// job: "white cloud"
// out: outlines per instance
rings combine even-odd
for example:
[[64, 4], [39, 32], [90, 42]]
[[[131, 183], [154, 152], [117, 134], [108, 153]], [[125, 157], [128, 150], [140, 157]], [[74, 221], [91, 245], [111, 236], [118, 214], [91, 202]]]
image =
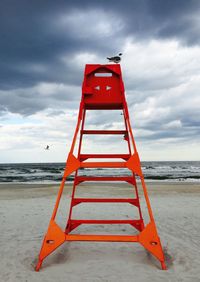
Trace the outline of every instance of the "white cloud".
[[62, 55], [61, 60], [62, 61], [67, 65], [69, 65], [69, 64], [74, 67], [78, 70], [83, 69], [86, 63], [87, 64], [94, 64], [100, 61], [100, 59], [96, 54], [85, 52], [79, 52], [81, 53], [76, 53], [70, 58], [69, 59], [68, 54], [64, 55]]
[[181, 128], [182, 126], [182, 124], [180, 120], [176, 120], [172, 121], [164, 125], [164, 128], [167, 129], [172, 129]]
[[186, 82], [192, 78], [190, 77], [200, 73], [200, 65], [198, 59], [200, 56], [200, 48], [197, 46], [192, 47], [182, 46], [176, 41], [169, 41], [153, 40], [145, 42], [135, 42], [129, 38], [126, 43], [123, 52], [123, 59], [122, 63], [125, 77], [129, 87], [132, 85], [137, 89], [150, 91], [158, 89], [160, 90], [175, 87]]
[[[175, 41], [163, 41], [135, 42], [129, 39], [125, 44], [123, 49], [122, 68], [126, 88], [130, 114], [134, 132], [142, 160], [175, 160], [198, 159], [199, 145], [199, 132], [200, 120], [199, 113], [200, 97], [199, 93], [200, 85], [200, 65], [199, 61], [200, 47], [182, 47]], [[81, 90], [81, 80], [80, 87], [59, 83], [42, 82], [31, 88], [4, 91], [0, 92], [0, 101], [9, 100], [10, 110], [17, 113], [23, 104], [32, 115], [21, 118], [19, 114], [7, 115], [1, 117], [0, 137], [1, 161], [38, 161], [64, 161], [71, 144], [76, 122]], [[93, 111], [88, 116], [87, 125], [91, 128], [120, 129], [122, 126], [120, 113], [108, 112], [100, 113]], [[72, 58], [62, 57], [64, 62], [73, 61], [78, 71], [83, 68], [85, 63], [99, 63], [102, 58], [92, 53], [86, 52], [75, 53]], [[98, 140], [105, 144], [102, 136], [94, 138], [94, 143], [86, 137], [84, 146], [87, 150], [91, 148], [98, 152], [103, 151], [103, 147], [98, 145]], [[119, 140], [113, 145], [107, 135], [107, 151], [117, 150], [123, 147]], [[48, 142], [52, 147], [48, 154], [42, 149]], [[35, 106], [36, 112], [32, 111]], [[40, 110], [37, 105], [42, 106]]]

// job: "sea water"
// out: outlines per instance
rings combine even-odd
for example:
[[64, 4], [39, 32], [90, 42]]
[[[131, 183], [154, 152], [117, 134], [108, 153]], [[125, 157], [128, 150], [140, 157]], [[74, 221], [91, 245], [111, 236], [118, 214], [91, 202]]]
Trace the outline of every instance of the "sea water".
[[[65, 163], [21, 163], [19, 164], [0, 164], [0, 183], [45, 183], [59, 183], [62, 179]], [[147, 181], [181, 182], [200, 182], [200, 162], [196, 161], [168, 161], [166, 162], [142, 162], [142, 168], [144, 176]], [[83, 169], [79, 170], [79, 175], [96, 176], [126, 176], [131, 175], [130, 171], [126, 169]], [[68, 177], [68, 181], [72, 181], [75, 174], [73, 174]]]

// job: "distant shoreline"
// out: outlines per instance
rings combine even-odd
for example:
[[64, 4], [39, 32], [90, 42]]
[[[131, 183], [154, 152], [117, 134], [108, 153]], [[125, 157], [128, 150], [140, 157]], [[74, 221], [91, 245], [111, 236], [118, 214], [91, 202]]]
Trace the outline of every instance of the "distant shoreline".
[[[0, 183], [17, 184], [23, 183], [28, 185], [33, 184], [51, 184], [55, 185], [59, 184], [62, 180], [63, 175], [65, 167], [65, 163], [35, 163], [29, 164], [0, 164]], [[175, 162], [176, 161], [170, 162], [164, 161], [166, 162], [143, 162], [141, 163], [144, 176], [147, 183], [151, 182], [156, 183], [200, 183], [200, 162], [196, 161], [185, 162], [181, 161]], [[79, 176], [95, 176], [99, 177], [104, 176], [131, 176], [131, 171], [126, 168], [122, 168], [118, 169], [114, 168], [96, 168], [92, 169], [89, 168], [85, 169], [79, 169]], [[73, 181], [74, 177], [74, 172], [67, 179], [68, 182]]]
[[[54, 182], [46, 183], [27, 183], [29, 182], [18, 183], [8, 182], [0, 183], [0, 189], [5, 186], [5, 187], [10, 186], [14, 186], [18, 187], [27, 186], [31, 188], [34, 187], [38, 188], [39, 186], [42, 187], [59, 187], [61, 183], [61, 182], [62, 181], [58, 182], [52, 183]], [[178, 186], [183, 186], [193, 185], [200, 186], [200, 182], [196, 182], [192, 181], [191, 182], [179, 181], [161, 181], [163, 180], [157, 181], [145, 180], [146, 185], [153, 185], [157, 186], [161, 185], [171, 186], [177, 185]], [[103, 185], [111, 183], [114, 187], [115, 184], [118, 185], [124, 184], [124, 182], [120, 181], [119, 182], [105, 181], [101, 183], [99, 181], [99, 183], [95, 181], [91, 181], [89, 182], [85, 182], [85, 185], [87, 185], [91, 186], [98, 183], [98, 185], [103, 186]], [[65, 185], [70, 186], [72, 186], [73, 182], [72, 180], [68, 181], [66, 179]], [[140, 180], [139, 181], [138, 179], [137, 184], [140, 184]]]

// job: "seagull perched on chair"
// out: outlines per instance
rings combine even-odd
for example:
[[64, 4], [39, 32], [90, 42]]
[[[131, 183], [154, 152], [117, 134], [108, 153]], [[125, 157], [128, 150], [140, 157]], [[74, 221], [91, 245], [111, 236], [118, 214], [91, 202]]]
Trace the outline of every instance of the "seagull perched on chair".
[[122, 53], [118, 53], [120, 54], [117, 56], [112, 57], [108, 57], [106, 58], [110, 61], [109, 62], [119, 63], [121, 60]]

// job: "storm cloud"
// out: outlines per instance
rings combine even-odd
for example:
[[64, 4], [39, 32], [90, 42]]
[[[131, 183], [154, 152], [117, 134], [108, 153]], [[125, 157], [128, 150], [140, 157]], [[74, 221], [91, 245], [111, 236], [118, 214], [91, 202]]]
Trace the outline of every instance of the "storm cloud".
[[[64, 1], [22, 1], [1, 1], [0, 6], [0, 36], [1, 40], [0, 49], [0, 85], [1, 89], [28, 87], [32, 86], [41, 81], [61, 82], [79, 84], [80, 73], [78, 78], [71, 59], [78, 53], [90, 53], [105, 57], [107, 55], [120, 51], [126, 38], [131, 37], [137, 40], [162, 39], [177, 39], [181, 44], [192, 45], [199, 44], [200, 40], [199, 18], [200, 6], [200, 1], [194, 1], [181, 0], [169, 1], [149, 0], [143, 1], [83, 1]], [[65, 57], [65, 62], [61, 59]]]
[[[122, 66], [128, 102], [130, 106], [131, 121], [134, 125], [136, 137], [140, 141], [148, 145], [156, 140], [170, 144], [188, 144], [192, 140], [195, 149], [199, 141], [200, 121], [199, 112], [200, 64], [198, 59], [200, 55], [200, 2], [196, 0], [171, 0], [161, 1], [157, 0], [127, 1], [63, 1], [26, 1], [2, 0], [0, 4], [0, 105], [1, 131], [5, 137], [1, 137], [2, 149], [8, 142], [10, 130], [17, 133], [18, 129], [11, 124], [19, 122], [18, 126], [28, 140], [33, 137], [23, 128], [34, 128], [36, 144], [41, 132], [46, 125], [50, 133], [55, 131], [48, 124], [53, 117], [59, 124], [63, 124], [69, 111], [68, 119], [74, 122], [79, 104], [84, 67], [85, 63], [106, 63], [106, 56], [123, 52]], [[121, 127], [121, 124], [109, 122], [106, 113], [101, 120], [103, 128]], [[93, 126], [99, 126], [98, 115], [94, 113], [89, 120]], [[65, 127], [56, 133], [62, 144]], [[71, 136], [73, 131], [70, 125], [67, 135]], [[43, 117], [44, 125], [38, 125], [41, 116]], [[51, 140], [57, 142], [53, 132]]]

